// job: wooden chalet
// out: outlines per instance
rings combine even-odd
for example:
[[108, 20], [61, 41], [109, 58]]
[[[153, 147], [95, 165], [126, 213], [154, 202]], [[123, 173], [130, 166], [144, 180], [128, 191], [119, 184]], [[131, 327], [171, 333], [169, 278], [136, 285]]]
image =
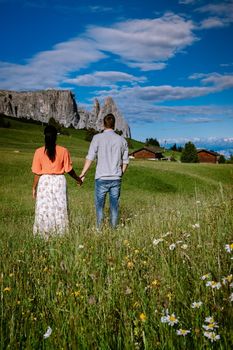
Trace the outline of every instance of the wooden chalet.
[[164, 150], [159, 147], [145, 147], [147, 146], [143, 147], [130, 153], [129, 156], [133, 158], [142, 159], [159, 159], [163, 158], [163, 156], [162, 151]]
[[218, 163], [219, 158], [219, 154], [213, 151], [206, 150], [204, 149], [199, 149], [201, 150], [197, 150], [198, 158], [200, 163]]

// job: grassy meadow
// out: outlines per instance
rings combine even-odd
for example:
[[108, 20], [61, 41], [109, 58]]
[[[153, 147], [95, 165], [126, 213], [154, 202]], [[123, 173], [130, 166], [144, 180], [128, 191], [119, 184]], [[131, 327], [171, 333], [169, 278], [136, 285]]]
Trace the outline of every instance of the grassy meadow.
[[[43, 143], [43, 130], [42, 126], [11, 121], [11, 129], [0, 128], [0, 282], [0, 349], [38, 349], [59, 350], [66, 349], [91, 350], [184, 349], [233, 349], [233, 311], [233, 279], [232, 275], [233, 255], [233, 190], [233, 165], [189, 164], [167, 162], [132, 160], [123, 180], [119, 229], [110, 231], [107, 220], [103, 232], [97, 233], [95, 229], [94, 190], [94, 167], [89, 172], [82, 187], [77, 187], [72, 179], [67, 176], [70, 213], [70, 232], [62, 237], [54, 237], [47, 241], [32, 235], [35, 202], [32, 198], [32, 181], [31, 164], [34, 150]], [[81, 169], [89, 144], [85, 139], [85, 131], [69, 129], [70, 136], [60, 135], [57, 142], [69, 149], [77, 174]], [[141, 144], [134, 142], [134, 148]]]

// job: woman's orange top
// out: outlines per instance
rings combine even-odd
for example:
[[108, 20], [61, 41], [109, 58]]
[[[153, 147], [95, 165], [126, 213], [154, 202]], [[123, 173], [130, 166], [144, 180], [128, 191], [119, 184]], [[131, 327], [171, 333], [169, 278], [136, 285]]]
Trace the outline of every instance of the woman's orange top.
[[56, 145], [56, 156], [54, 162], [51, 161], [47, 155], [45, 151], [45, 147], [44, 146], [37, 149], [36, 150], [33, 158], [32, 167], [32, 172], [38, 175], [49, 174], [54, 174], [58, 175], [66, 173], [71, 171], [72, 169], [72, 164], [69, 152], [66, 148], [58, 145]]

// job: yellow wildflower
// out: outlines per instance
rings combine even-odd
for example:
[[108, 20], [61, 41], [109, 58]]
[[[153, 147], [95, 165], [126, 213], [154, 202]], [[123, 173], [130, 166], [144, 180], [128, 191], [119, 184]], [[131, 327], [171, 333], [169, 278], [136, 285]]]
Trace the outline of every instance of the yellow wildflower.
[[3, 289], [3, 292], [10, 292], [11, 290], [11, 288], [9, 287], [7, 287]]
[[128, 261], [127, 266], [128, 269], [132, 269], [134, 267], [134, 263], [132, 261]]
[[143, 313], [142, 312], [139, 316], [140, 320], [144, 322], [144, 320], [145, 322], [147, 318], [145, 314]]
[[159, 280], [156, 280], [156, 279], [152, 281], [151, 284], [152, 287], [158, 287], [160, 284]]

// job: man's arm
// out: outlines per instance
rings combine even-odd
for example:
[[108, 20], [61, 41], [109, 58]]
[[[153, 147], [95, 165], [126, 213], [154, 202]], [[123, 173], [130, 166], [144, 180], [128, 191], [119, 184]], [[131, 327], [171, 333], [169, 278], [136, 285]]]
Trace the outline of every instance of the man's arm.
[[91, 166], [93, 161], [88, 159], [86, 159], [84, 165], [84, 166], [81, 173], [79, 177], [83, 180], [82, 181], [84, 180], [86, 174]]
[[128, 167], [128, 164], [124, 163], [122, 165], [122, 176], [124, 174]]

